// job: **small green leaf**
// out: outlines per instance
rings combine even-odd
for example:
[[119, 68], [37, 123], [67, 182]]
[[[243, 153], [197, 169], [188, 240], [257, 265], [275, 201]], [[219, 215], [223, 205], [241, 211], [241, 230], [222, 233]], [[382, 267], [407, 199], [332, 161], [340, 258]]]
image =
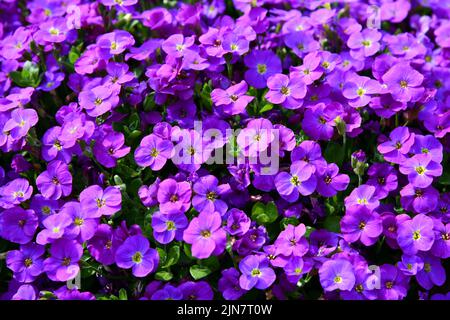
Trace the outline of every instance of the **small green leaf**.
[[340, 233], [340, 221], [341, 217], [337, 216], [329, 216], [325, 219], [324, 223], [324, 227], [329, 231], [335, 232], [336, 233]]
[[21, 87], [32, 87], [36, 88], [42, 80], [42, 76], [39, 72], [39, 66], [30, 61], [26, 61], [23, 66], [22, 71], [15, 71], [10, 73], [9, 75], [12, 81], [16, 84]]
[[256, 202], [258, 203], [255, 203], [252, 209], [252, 213], [251, 214], [252, 220], [254, 220], [259, 224], [265, 225], [273, 223], [277, 218], [278, 216], [278, 211], [276, 206], [274, 202], [270, 202], [265, 205], [260, 202]]
[[173, 274], [169, 271], [160, 271], [155, 274], [155, 278], [156, 280], [165, 281], [169, 281], [173, 278]]
[[163, 266], [161, 267], [166, 268], [167, 268], [177, 263], [180, 257], [180, 248], [178, 245], [174, 245], [169, 249], [167, 254], [167, 258]]
[[68, 59], [69, 63], [73, 65], [78, 59], [80, 55], [76, 47], [72, 47], [71, 50], [68, 55]]
[[271, 110], [273, 109], [273, 105], [271, 104], [267, 104], [263, 106], [259, 111], [260, 114]]
[[119, 291], [119, 300], [128, 300], [127, 293], [127, 291], [123, 288], [122, 287]]
[[195, 265], [190, 267], [190, 273], [192, 277], [196, 280], [202, 279], [203, 278], [207, 276], [211, 273], [211, 270], [207, 267], [205, 266]]

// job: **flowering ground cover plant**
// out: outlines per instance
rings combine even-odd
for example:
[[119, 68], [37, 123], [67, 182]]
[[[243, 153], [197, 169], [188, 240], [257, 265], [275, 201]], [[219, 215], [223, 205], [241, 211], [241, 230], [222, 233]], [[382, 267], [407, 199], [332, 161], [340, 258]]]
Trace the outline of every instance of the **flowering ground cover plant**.
[[144, 300], [173, 299], [450, 299], [450, 163], [450, 1], [435, 0], [379, 0], [357, 1], [256, 0], [168, 1], [110, 0], [5, 0], [0, 2], [0, 293], [1, 299], [140, 299]]

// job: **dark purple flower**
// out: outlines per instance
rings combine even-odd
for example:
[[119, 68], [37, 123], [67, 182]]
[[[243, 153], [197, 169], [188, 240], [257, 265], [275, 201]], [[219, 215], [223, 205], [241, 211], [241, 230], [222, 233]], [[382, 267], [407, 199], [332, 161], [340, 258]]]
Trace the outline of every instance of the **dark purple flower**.
[[30, 243], [21, 246], [19, 250], [14, 250], [7, 253], [6, 259], [7, 267], [14, 272], [14, 277], [18, 282], [25, 283], [29, 283], [34, 281], [36, 277], [40, 275], [43, 271], [43, 259], [42, 257], [45, 251], [45, 247], [34, 243]]
[[195, 209], [200, 212], [207, 212], [209, 213], [218, 212], [222, 215], [228, 210], [228, 206], [220, 197], [230, 192], [230, 188], [229, 184], [223, 184], [219, 185], [218, 179], [212, 175], [208, 175], [200, 178], [195, 182], [193, 186], [193, 190], [195, 194], [192, 199], [192, 204]]
[[37, 177], [36, 182], [38, 188], [41, 193], [45, 198], [53, 200], [57, 200], [64, 196], [68, 196], [72, 191], [72, 176], [69, 170], [67, 165], [61, 161], [56, 160], [49, 163], [46, 170]]
[[244, 234], [249, 230], [251, 223], [251, 219], [242, 211], [238, 209], [234, 208], [233, 208], [226, 213], [227, 217], [228, 215], [227, 222], [226, 231], [231, 235], [235, 236], [239, 236]]
[[239, 284], [239, 280], [240, 274], [238, 270], [234, 268], [230, 268], [222, 270], [222, 276], [218, 282], [218, 287], [223, 296], [227, 300], [237, 300], [247, 292], [241, 288]]
[[137, 277], [144, 277], [156, 270], [159, 262], [159, 256], [157, 251], [151, 248], [148, 239], [141, 235], [134, 235], [126, 239], [117, 249], [115, 253], [115, 260], [118, 267], [125, 269], [132, 268], [133, 275]]
[[78, 263], [82, 255], [83, 251], [82, 246], [77, 242], [73, 240], [63, 239], [59, 239], [51, 244], [50, 251], [50, 257], [44, 260], [44, 270], [52, 281], [66, 281], [75, 278], [80, 271], [80, 268]]
[[0, 233], [1, 237], [7, 240], [12, 242], [21, 244], [25, 244], [29, 242], [33, 239], [35, 233], [38, 226], [38, 218], [33, 210], [25, 210], [20, 207], [14, 207], [4, 211], [0, 213]]
[[265, 88], [268, 78], [277, 73], [281, 73], [282, 69], [280, 60], [276, 54], [269, 50], [253, 50], [244, 57], [244, 61], [245, 65], [249, 68], [245, 73], [245, 79], [248, 83], [250, 85], [258, 89]]
[[189, 281], [181, 284], [178, 288], [183, 294], [183, 300], [212, 300], [214, 296], [214, 293], [210, 285], [205, 281], [199, 281], [197, 282]]

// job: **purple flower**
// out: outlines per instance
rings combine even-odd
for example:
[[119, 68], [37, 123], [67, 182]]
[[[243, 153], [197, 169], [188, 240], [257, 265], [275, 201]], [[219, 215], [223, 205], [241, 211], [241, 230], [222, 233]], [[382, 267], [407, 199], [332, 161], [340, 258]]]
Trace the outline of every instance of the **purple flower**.
[[33, 285], [27, 284], [26, 285], [22, 285], [18, 288], [16, 293], [11, 297], [11, 300], [36, 300], [37, 298], [37, 292]]
[[78, 101], [81, 107], [84, 108], [89, 116], [94, 117], [100, 116], [111, 110], [119, 104], [119, 97], [117, 92], [110, 87], [104, 85], [100, 85], [93, 88], [83, 90], [79, 95]]
[[137, 3], [139, 1], [137, 0], [101, 0], [100, 2], [104, 5], [109, 7], [116, 6], [124, 7], [131, 6]]
[[340, 222], [341, 226], [341, 231], [345, 240], [350, 243], [360, 240], [366, 247], [374, 244], [383, 230], [382, 221], [378, 213], [370, 210], [366, 207], [362, 207], [347, 212]]
[[304, 237], [306, 230], [305, 224], [301, 224], [297, 226], [289, 225], [286, 226], [286, 229], [281, 232], [275, 242], [276, 250], [277, 254], [281, 254], [287, 257], [292, 256], [298, 256], [300, 257], [306, 254], [308, 251], [309, 246], [307, 241]]
[[268, 78], [275, 74], [282, 72], [281, 62], [279, 58], [276, 54], [269, 50], [253, 50], [244, 57], [244, 61], [245, 65], [249, 68], [245, 73], [245, 79], [248, 83], [250, 85], [258, 89], [265, 88]]
[[307, 109], [306, 109], [304, 117], [302, 123], [302, 127], [306, 134], [313, 139], [318, 140], [330, 140], [334, 133], [334, 122], [335, 118], [327, 112], [327, 108], [324, 103], [319, 103]]
[[107, 33], [102, 35], [97, 38], [97, 44], [100, 49], [100, 53], [104, 59], [109, 59], [111, 56], [119, 54], [123, 52], [127, 49], [134, 45], [135, 41], [133, 37], [129, 32], [122, 30], [114, 30], [113, 32]]
[[9, 182], [5, 185], [0, 188], [0, 205], [4, 208], [9, 208], [19, 204], [27, 200], [31, 197], [33, 191], [33, 187], [29, 185], [28, 180], [22, 178], [18, 178]]
[[183, 295], [180, 289], [173, 286], [169, 284], [166, 284], [163, 288], [157, 291], [151, 296], [151, 300], [181, 300], [183, 296]]
[[83, 251], [82, 246], [74, 240], [63, 239], [59, 239], [52, 243], [50, 250], [50, 257], [44, 260], [44, 270], [52, 281], [66, 281], [75, 278], [80, 271], [80, 268], [78, 263], [82, 255]]
[[68, 29], [66, 19], [62, 18], [58, 18], [54, 19], [51, 19], [39, 25], [40, 30], [35, 33], [35, 38], [39, 43], [44, 42], [56, 43], [60, 43], [66, 40], [67, 34], [69, 30]]
[[128, 269], [132, 268], [133, 275], [137, 277], [144, 277], [156, 270], [159, 262], [159, 256], [157, 251], [151, 248], [148, 239], [141, 235], [135, 235], [126, 239], [118, 248], [115, 254], [115, 259], [117, 266], [124, 269]]
[[439, 163], [443, 160], [443, 147], [441, 143], [434, 136], [430, 135], [423, 136], [421, 135], [415, 135], [414, 141], [413, 145], [409, 151], [417, 155], [420, 154], [426, 154], [430, 155], [432, 161]]
[[64, 196], [68, 196], [72, 191], [72, 176], [69, 170], [67, 165], [61, 161], [56, 160], [49, 163], [46, 170], [37, 177], [36, 182], [38, 189], [45, 198], [53, 200], [57, 200]]
[[405, 221], [399, 225], [397, 233], [397, 241], [400, 247], [405, 254], [413, 255], [420, 251], [426, 251], [430, 250], [433, 244], [435, 235], [433, 229], [433, 221], [430, 217], [420, 214], [409, 220]]
[[34, 281], [43, 271], [43, 259], [42, 257], [45, 251], [45, 247], [33, 243], [29, 243], [21, 246], [19, 250], [14, 250], [7, 253], [6, 259], [7, 267], [14, 272], [14, 277], [18, 282], [25, 283], [29, 283]]
[[429, 290], [434, 286], [441, 286], [445, 283], [446, 279], [446, 271], [442, 265], [440, 260], [441, 259], [427, 255], [423, 257], [423, 268], [417, 273], [416, 277], [417, 281], [424, 289]]
[[402, 207], [406, 210], [413, 211], [417, 213], [425, 214], [430, 212], [434, 210], [437, 206], [439, 197], [439, 192], [431, 186], [425, 188], [421, 188], [413, 186], [412, 184], [408, 184], [400, 191], [401, 199], [400, 199]]
[[450, 257], [450, 223], [444, 224], [440, 221], [435, 220], [434, 223], [435, 240], [432, 247], [431, 252], [437, 257], [445, 259]]
[[281, 172], [276, 176], [275, 181], [275, 185], [277, 190], [284, 199], [290, 202], [295, 202], [298, 198], [300, 193], [305, 196], [312, 194], [316, 188], [317, 180], [314, 174], [314, 168], [304, 161], [297, 161], [293, 162], [290, 168], [290, 173], [285, 172]]
[[348, 210], [351, 208], [365, 207], [371, 210], [376, 209], [379, 205], [379, 201], [374, 195], [375, 191], [375, 187], [364, 184], [356, 188], [352, 191], [350, 195], [345, 198], [345, 206]]
[[402, 274], [397, 267], [389, 264], [385, 264], [380, 267], [381, 279], [381, 287], [378, 291], [378, 299], [385, 300], [400, 300], [406, 297], [409, 278]]
[[316, 52], [311, 52], [306, 55], [303, 59], [303, 63], [301, 66], [293, 67], [291, 66], [290, 70], [292, 75], [300, 77], [307, 86], [311, 84], [322, 76], [323, 72], [318, 69], [320, 62], [320, 57], [318, 57]]
[[35, 233], [38, 226], [38, 218], [33, 210], [25, 210], [19, 207], [14, 207], [4, 211], [0, 213], [0, 233], [1, 237], [7, 240], [12, 242], [21, 244], [25, 244], [29, 242], [33, 239]]
[[226, 213], [227, 217], [228, 216], [227, 220], [226, 231], [231, 235], [235, 236], [239, 236], [244, 234], [249, 230], [251, 223], [251, 219], [242, 211], [238, 209], [234, 208], [233, 208]]
[[190, 47], [194, 44], [195, 38], [194, 36], [185, 38], [182, 34], [175, 34], [170, 36], [170, 37], [163, 41], [162, 46], [163, 51], [170, 56], [178, 58], [183, 56]]
[[98, 162], [107, 168], [111, 168], [115, 167], [117, 163], [117, 159], [124, 157], [130, 152], [130, 147], [125, 146], [125, 139], [123, 133], [111, 131], [106, 134], [102, 139], [97, 140], [95, 144], [93, 149], [93, 153]]
[[246, 293], [246, 290], [243, 290], [239, 285], [239, 280], [240, 274], [238, 270], [234, 268], [229, 268], [222, 271], [222, 276], [218, 282], [218, 288], [221, 293], [226, 300], [236, 300]]
[[379, 40], [382, 38], [382, 34], [376, 30], [372, 29], [365, 29], [360, 32], [355, 32], [351, 34], [347, 41], [347, 46], [351, 49], [350, 53], [353, 57], [357, 59], [362, 60], [366, 57], [372, 56], [378, 52], [380, 48]]
[[262, 118], [253, 119], [248, 122], [246, 128], [242, 130], [238, 135], [237, 139], [237, 143], [244, 155], [249, 156], [256, 156], [259, 152], [263, 152], [268, 148], [270, 143], [274, 140], [274, 132], [272, 124], [269, 120]]
[[115, 252], [117, 248], [118, 242], [113, 233], [112, 227], [106, 224], [99, 225], [93, 238], [88, 241], [88, 249], [93, 258], [104, 265], [112, 265], [115, 261]]
[[62, 207], [58, 216], [62, 214], [67, 214], [70, 218], [71, 224], [65, 229], [64, 234], [65, 237], [79, 240], [81, 243], [92, 238], [95, 234], [99, 223], [97, 218], [93, 216], [93, 212], [95, 215], [95, 211], [91, 211], [83, 210], [79, 202], [72, 201], [68, 202]]
[[208, 175], [202, 177], [197, 180], [193, 186], [193, 190], [195, 194], [192, 199], [192, 204], [195, 209], [200, 212], [210, 212], [208, 213], [218, 212], [222, 215], [227, 211], [228, 205], [223, 200], [219, 199], [221, 196], [225, 195], [230, 192], [230, 188], [229, 184], [223, 184], [219, 185], [218, 179], [212, 175]]
[[219, 107], [221, 111], [228, 115], [234, 115], [239, 114], [244, 112], [246, 107], [254, 98], [254, 97], [246, 95], [248, 88], [246, 81], [242, 81], [235, 85], [231, 86], [225, 90], [218, 88], [214, 89], [211, 93], [211, 98], [214, 104]]
[[275, 74], [267, 79], [267, 85], [270, 90], [265, 96], [267, 100], [275, 104], [280, 104], [284, 107], [288, 109], [297, 109], [301, 107], [303, 103], [303, 99], [306, 95], [306, 86], [302, 79], [298, 77], [293, 76], [289, 77], [283, 74]]
[[160, 243], [165, 244], [169, 243], [175, 239], [179, 241], [182, 240], [184, 231], [188, 225], [188, 220], [183, 213], [175, 212], [167, 213], [155, 212], [152, 216], [152, 225], [153, 233], [155, 240]]
[[401, 102], [407, 102], [412, 101], [414, 102], [420, 99], [424, 91], [424, 88], [419, 86], [422, 84], [424, 77], [423, 75], [414, 69], [407, 63], [399, 63], [390, 68], [382, 77], [383, 82], [387, 86], [387, 90], [391, 93], [394, 99]]
[[332, 197], [337, 194], [338, 191], [342, 191], [346, 189], [350, 181], [349, 175], [343, 174], [339, 174], [339, 169], [337, 165], [333, 163], [327, 165], [324, 172], [318, 177], [317, 182], [317, 192], [321, 195], [325, 197]]
[[39, 232], [36, 238], [36, 242], [39, 244], [44, 245], [52, 242], [56, 239], [62, 238], [65, 232], [65, 228], [71, 225], [72, 221], [70, 216], [67, 213], [64, 212], [56, 214], [50, 216], [43, 221], [43, 226], [46, 228]]
[[210, 285], [205, 281], [194, 282], [192, 281], [187, 281], [180, 285], [179, 285], [178, 289], [182, 291], [183, 295], [183, 300], [212, 300], [214, 296], [214, 293]]
[[433, 181], [433, 177], [441, 176], [442, 172], [442, 167], [439, 163], [432, 161], [431, 155], [425, 154], [419, 154], [408, 159], [400, 165], [400, 172], [408, 176], [409, 182], [415, 186], [421, 188], [425, 188], [431, 185]]
[[9, 132], [9, 135], [15, 140], [19, 139], [26, 136], [31, 127], [35, 126], [38, 121], [38, 116], [37, 112], [33, 109], [16, 108], [11, 113], [11, 118], [4, 124], [3, 128], [3, 132]]
[[223, 252], [225, 248], [226, 238], [226, 233], [222, 227], [222, 222], [220, 214], [216, 212], [211, 213], [205, 212], [201, 212], [198, 217], [192, 219], [188, 227], [184, 232], [183, 237], [184, 241], [192, 245], [191, 251], [193, 256], [199, 259], [205, 259], [212, 255], [217, 255]]
[[150, 167], [153, 171], [157, 171], [163, 168], [168, 159], [172, 158], [173, 145], [171, 141], [163, 139], [153, 133], [143, 138], [139, 146], [135, 151], [134, 156], [137, 164], [142, 167]]
[[380, 92], [380, 84], [375, 80], [371, 79], [367, 77], [360, 76], [353, 74], [347, 77], [346, 81], [343, 87], [343, 96], [348, 99], [349, 105], [355, 108], [366, 106], [371, 100], [371, 96]]
[[180, 211], [184, 213], [188, 210], [191, 204], [191, 197], [192, 193], [190, 184], [186, 181], [178, 182], [176, 180], [169, 178], [159, 183], [157, 194], [157, 199], [159, 203], [159, 207], [161, 212], [165, 213], [174, 212]]
[[270, 268], [269, 264], [269, 260], [265, 256], [261, 255], [251, 255], [247, 256], [239, 262], [239, 268], [242, 273], [239, 279], [239, 284], [241, 288], [245, 290], [249, 290], [255, 287], [256, 288], [262, 290], [266, 289], [272, 285], [276, 279], [276, 275], [272, 268]]
[[406, 160], [405, 156], [410, 150], [414, 143], [414, 134], [409, 132], [408, 127], [398, 127], [393, 130], [389, 135], [390, 140], [384, 142], [378, 146], [378, 151], [383, 155], [385, 160], [395, 163], [401, 163]]
[[[283, 268], [286, 274], [288, 281], [292, 283], [297, 284], [298, 282], [301, 278], [307, 271], [304, 267], [305, 267], [305, 263], [303, 259], [302, 258], [297, 256], [292, 256], [287, 263]], [[310, 269], [306, 265], [306, 269]]]
[[223, 39], [222, 46], [223, 49], [225, 53], [232, 53], [232, 54], [240, 56], [246, 53], [249, 49], [249, 42], [246, 38], [239, 34], [235, 32], [230, 31], [225, 34]]
[[375, 187], [375, 197], [379, 199], [386, 198], [390, 192], [396, 190], [398, 185], [396, 170], [392, 166], [387, 163], [375, 163], [369, 168], [368, 172], [369, 179], [367, 180], [367, 184]]
[[402, 260], [398, 262], [397, 266], [399, 270], [403, 272], [405, 275], [410, 276], [416, 275], [419, 270], [423, 269], [424, 263], [423, 264], [423, 259], [418, 256], [412, 255], [404, 255], [406, 254], [402, 255]]
[[92, 218], [95, 218], [103, 216], [110, 216], [120, 211], [121, 207], [122, 198], [120, 190], [117, 187], [111, 186], [103, 190], [100, 186], [96, 185], [92, 185], [85, 189], [81, 192], [79, 197], [82, 210], [87, 210]]
[[344, 259], [339, 259], [335, 260], [329, 260], [323, 263], [319, 270], [320, 282], [325, 291], [332, 291], [337, 289], [345, 291], [349, 291], [354, 287], [355, 281], [355, 275], [353, 265], [348, 261]]

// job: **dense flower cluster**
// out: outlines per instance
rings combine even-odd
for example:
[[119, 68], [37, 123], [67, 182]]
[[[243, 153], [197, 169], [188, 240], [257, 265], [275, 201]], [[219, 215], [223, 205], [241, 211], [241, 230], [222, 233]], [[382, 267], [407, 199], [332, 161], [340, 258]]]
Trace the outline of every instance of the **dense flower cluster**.
[[374, 0], [362, 1], [252, 0], [154, 1], [122, 0], [1, 0], [0, 4], [0, 298], [9, 299], [449, 299], [450, 235], [450, 1], [437, 0]]

